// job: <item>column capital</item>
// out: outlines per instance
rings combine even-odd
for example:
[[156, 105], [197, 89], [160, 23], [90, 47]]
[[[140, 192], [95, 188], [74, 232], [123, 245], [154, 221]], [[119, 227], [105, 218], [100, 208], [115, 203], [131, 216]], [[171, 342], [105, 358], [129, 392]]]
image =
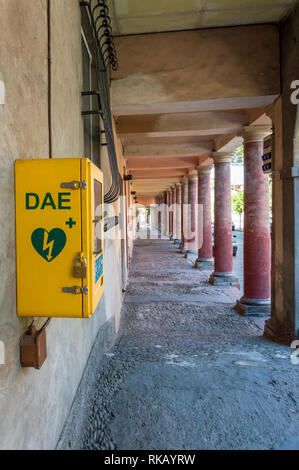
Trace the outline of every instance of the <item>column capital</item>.
[[188, 181], [190, 181], [198, 179], [198, 173], [191, 173], [187, 175]]
[[203, 174], [210, 173], [212, 171], [213, 165], [199, 165], [198, 167], [197, 165], [198, 174]]
[[177, 182], [176, 184], [175, 182], [175, 187], [178, 188], [182, 187], [181, 186], [181, 182]]
[[170, 187], [170, 188], [172, 192], [176, 191], [176, 188], [175, 184]]
[[232, 152], [215, 152], [214, 151], [213, 156], [215, 163], [231, 163], [232, 157], [233, 156]]
[[183, 186], [188, 183], [188, 179], [187, 176], [184, 176], [180, 181], [181, 185]]
[[243, 131], [242, 130], [241, 135], [244, 139], [244, 143], [256, 142], [260, 142], [264, 141], [264, 139], [272, 133], [272, 129], [271, 126], [267, 125], [253, 125], [251, 126], [244, 126]]

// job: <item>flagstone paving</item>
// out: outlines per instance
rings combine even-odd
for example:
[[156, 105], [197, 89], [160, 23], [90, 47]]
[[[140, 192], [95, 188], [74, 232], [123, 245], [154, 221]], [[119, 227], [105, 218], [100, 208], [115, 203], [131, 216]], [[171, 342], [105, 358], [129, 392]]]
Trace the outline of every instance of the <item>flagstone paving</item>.
[[[292, 351], [289, 347], [276, 344], [264, 339], [262, 330], [251, 320], [240, 316], [232, 309], [240, 294], [237, 288], [216, 288], [207, 284], [210, 272], [195, 270], [190, 259], [186, 260], [168, 240], [141, 240], [136, 242], [132, 266], [123, 313], [123, 324], [115, 347], [104, 355], [97, 355], [97, 343], [95, 344], [88, 369], [93, 371], [85, 374], [59, 444], [58, 449], [130, 450], [209, 449], [260, 449], [299, 448], [298, 429], [298, 412], [299, 404], [298, 381], [299, 365], [292, 364], [290, 357]], [[82, 407], [87, 387], [90, 397]], [[98, 372], [94, 381], [94, 369]]]

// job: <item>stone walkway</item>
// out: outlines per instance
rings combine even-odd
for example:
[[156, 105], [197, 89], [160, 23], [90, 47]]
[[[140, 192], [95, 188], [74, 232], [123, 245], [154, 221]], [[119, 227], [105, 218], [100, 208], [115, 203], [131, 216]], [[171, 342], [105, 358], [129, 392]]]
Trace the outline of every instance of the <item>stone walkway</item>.
[[[89, 371], [84, 376], [58, 448], [85, 449], [152, 450], [187, 449], [259, 449], [298, 448], [298, 379], [299, 365], [293, 365], [290, 359], [291, 349], [268, 341], [262, 337], [262, 331], [251, 320], [238, 316], [232, 308], [240, 293], [236, 288], [216, 288], [208, 284], [209, 272], [194, 270], [191, 260], [184, 259], [175, 245], [166, 240], [141, 240], [136, 242], [132, 267], [124, 308], [122, 331], [114, 348], [99, 361], [96, 344], [87, 370], [98, 370], [92, 385]], [[90, 400], [82, 399], [88, 387]]]

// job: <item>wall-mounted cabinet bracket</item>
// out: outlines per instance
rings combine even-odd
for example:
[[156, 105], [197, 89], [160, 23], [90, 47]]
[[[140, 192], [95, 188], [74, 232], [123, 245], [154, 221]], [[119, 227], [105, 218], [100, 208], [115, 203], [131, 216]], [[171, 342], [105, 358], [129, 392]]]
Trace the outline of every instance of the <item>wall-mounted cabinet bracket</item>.
[[81, 93], [81, 95], [82, 97], [87, 96], [96, 96], [98, 99], [98, 109], [96, 110], [90, 110], [82, 111], [82, 116], [95, 115], [102, 115], [103, 111], [102, 110], [100, 95], [100, 92], [98, 91], [85, 91]]

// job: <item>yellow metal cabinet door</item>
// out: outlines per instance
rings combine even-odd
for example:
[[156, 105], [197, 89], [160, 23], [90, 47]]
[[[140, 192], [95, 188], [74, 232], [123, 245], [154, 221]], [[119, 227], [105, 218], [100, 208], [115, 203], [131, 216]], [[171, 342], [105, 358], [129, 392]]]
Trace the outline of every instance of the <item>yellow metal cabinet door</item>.
[[87, 282], [89, 296], [83, 296], [83, 316], [88, 319], [95, 311], [104, 291], [104, 216], [103, 212], [104, 208], [104, 187], [103, 174], [99, 168], [87, 159], [82, 159], [82, 178], [88, 182], [86, 191], [82, 195], [82, 237], [83, 253], [86, 253], [88, 270]]
[[82, 159], [82, 178], [88, 182], [86, 191], [82, 195], [82, 233], [83, 253], [86, 253], [87, 258], [88, 274], [87, 281], [89, 296], [83, 296], [83, 316], [89, 318], [95, 311], [104, 291], [104, 216], [103, 212], [104, 208], [104, 196], [103, 173], [93, 163], [86, 159]]
[[92, 165], [91, 170], [92, 192], [91, 202], [92, 206], [92, 212], [94, 219], [92, 236], [93, 248], [93, 261], [91, 266], [93, 287], [92, 304], [92, 310], [95, 311], [104, 293], [104, 186], [103, 173], [94, 165]]
[[[82, 253], [82, 239], [81, 235], [82, 225], [82, 211], [81, 194], [84, 190], [67, 188], [68, 184], [75, 181], [81, 182], [81, 159], [45, 159], [17, 161], [15, 165], [16, 240], [17, 278], [17, 312], [19, 316], [48, 317], [66, 317], [83, 318], [83, 294], [75, 295], [71, 293], [64, 293], [62, 289], [77, 286], [82, 290], [83, 280], [74, 278], [74, 267], [76, 258]], [[63, 189], [62, 183], [68, 183]]]

